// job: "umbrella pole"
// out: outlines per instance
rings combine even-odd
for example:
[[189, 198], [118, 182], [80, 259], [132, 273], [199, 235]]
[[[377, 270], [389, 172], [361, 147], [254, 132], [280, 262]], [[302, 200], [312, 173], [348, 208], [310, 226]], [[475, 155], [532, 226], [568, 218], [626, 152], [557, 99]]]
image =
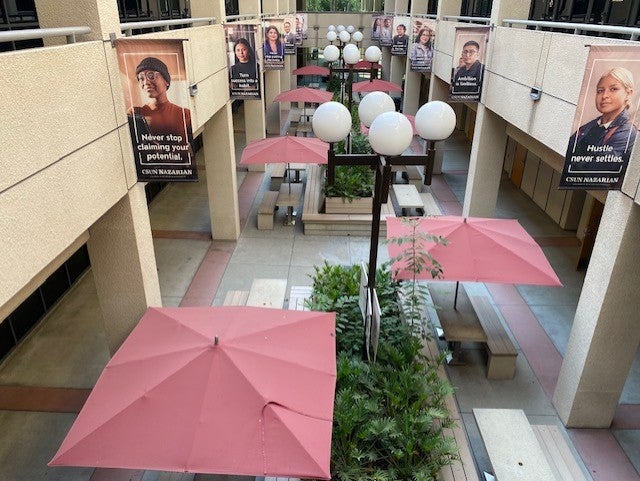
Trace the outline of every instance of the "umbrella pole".
[[291, 194], [291, 177], [290, 164], [291, 163], [287, 162], [287, 170], [288, 188], [289, 194]]
[[456, 281], [456, 285], [454, 299], [454, 310], [458, 309], [457, 308], [458, 289], [459, 285], [459, 281]]

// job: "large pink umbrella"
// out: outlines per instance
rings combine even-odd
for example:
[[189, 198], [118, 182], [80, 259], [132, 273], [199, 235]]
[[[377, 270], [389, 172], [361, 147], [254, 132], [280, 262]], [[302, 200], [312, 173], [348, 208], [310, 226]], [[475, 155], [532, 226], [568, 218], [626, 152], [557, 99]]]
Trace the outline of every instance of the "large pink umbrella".
[[298, 68], [292, 71], [292, 75], [317, 75], [324, 76], [329, 75], [330, 72], [328, 68], [323, 67], [315, 65], [307, 65], [300, 68]]
[[328, 161], [328, 154], [329, 144], [317, 138], [309, 137], [285, 136], [262, 139], [250, 142], [244, 149], [241, 157], [240, 164], [286, 163], [292, 162], [303, 163], [326, 164]]
[[[433, 280], [487, 282], [557, 286], [562, 284], [539, 246], [517, 221], [513, 219], [481, 218], [467, 218], [456, 216], [436, 216], [434, 217], [413, 218], [409, 221], [398, 218], [387, 218], [387, 240], [411, 237], [413, 227], [411, 222], [416, 222], [416, 232], [425, 233], [446, 238], [447, 245], [426, 240], [418, 239], [416, 252], [425, 252], [432, 256], [442, 267], [442, 279], [433, 279], [428, 268], [417, 274], [416, 278]], [[396, 279], [414, 279], [414, 273], [408, 264], [411, 256], [393, 262], [392, 270]], [[410, 244], [405, 242], [400, 245], [396, 242], [388, 242], [388, 251], [392, 259], [408, 252]]]
[[391, 92], [402, 92], [402, 87], [395, 83], [378, 79], [374, 79], [372, 80], [367, 80], [358, 82], [353, 84], [352, 91], [355, 92], [370, 92], [374, 91]]
[[382, 68], [382, 64], [375, 62], [369, 62], [365, 60], [361, 60], [352, 66], [355, 69], [368, 69], [370, 70], [372, 68], [377, 70]]
[[307, 87], [301, 87], [283, 92], [282, 92], [274, 98], [274, 102], [298, 102], [321, 103], [329, 102], [332, 99], [333, 93], [325, 90], [321, 90]]
[[168, 471], [330, 479], [330, 449], [336, 372], [335, 349], [335, 314], [238, 306], [208, 307], [149, 308], [133, 331], [107, 365], [79, 415], [50, 465], [105, 467]]

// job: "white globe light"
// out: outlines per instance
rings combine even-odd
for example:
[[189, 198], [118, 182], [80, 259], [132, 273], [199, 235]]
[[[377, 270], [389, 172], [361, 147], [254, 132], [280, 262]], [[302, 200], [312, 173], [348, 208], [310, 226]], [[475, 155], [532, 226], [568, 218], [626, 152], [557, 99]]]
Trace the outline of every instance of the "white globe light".
[[324, 48], [323, 53], [324, 57], [326, 61], [332, 62], [337, 60], [338, 59], [340, 55], [340, 51], [338, 47], [334, 45], [328, 45]]
[[368, 93], [359, 104], [358, 111], [361, 122], [366, 126], [369, 127], [377, 116], [385, 112], [391, 112], [395, 111], [395, 105], [393, 100], [387, 93], [378, 91]]
[[345, 43], [349, 41], [350, 39], [350, 35], [346, 30], [342, 30], [341, 32], [340, 30], [339, 36], [338, 34], [340, 41], [341, 41]]
[[331, 42], [335, 41], [337, 38], [337, 33], [334, 31], [328, 31], [326, 35], [327, 40]]
[[345, 28], [343, 25], [338, 25], [336, 28], [337, 31], [340, 32], [346, 29]]
[[357, 63], [360, 59], [360, 52], [358, 48], [355, 44], [346, 44], [343, 49], [343, 55], [344, 61], [348, 64], [352, 65]]
[[335, 31], [336, 29], [337, 28], [333, 25], [329, 25], [328, 27], [328, 31]]
[[451, 106], [444, 102], [440, 101], [432, 101], [423, 105], [418, 111], [415, 116], [415, 126], [418, 133], [421, 137], [427, 140], [443, 140], [450, 136], [454, 129], [456, 124], [456, 118], [455, 113]]
[[362, 41], [363, 40], [363, 36], [362, 32], [358, 31], [357, 31], [353, 33], [352, 36], [353, 41], [358, 42]]
[[386, 112], [377, 116], [371, 125], [369, 132], [369, 141], [372, 148], [376, 153], [383, 155], [401, 155], [409, 146], [413, 138], [411, 123], [403, 114], [396, 112]]
[[349, 33], [353, 33], [355, 30], [354, 26], [350, 25], [346, 27], [346, 29]]
[[312, 119], [312, 126], [315, 136], [326, 142], [336, 142], [342, 140], [347, 137], [351, 129], [351, 125], [352, 121], [351, 116], [347, 108], [342, 103], [331, 101], [322, 104], [316, 109]]
[[381, 60], [382, 53], [378, 46], [371, 46], [366, 49], [365, 54], [365, 58], [368, 62], [372, 62], [374, 63], [379, 62], [380, 58]]

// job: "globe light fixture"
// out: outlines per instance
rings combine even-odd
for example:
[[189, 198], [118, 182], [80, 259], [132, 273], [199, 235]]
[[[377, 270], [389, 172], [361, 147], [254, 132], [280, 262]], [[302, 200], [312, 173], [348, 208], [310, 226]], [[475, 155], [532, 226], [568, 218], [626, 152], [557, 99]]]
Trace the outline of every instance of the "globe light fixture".
[[375, 118], [379, 115], [385, 112], [391, 112], [395, 111], [395, 104], [391, 96], [384, 92], [375, 91], [367, 94], [360, 102], [358, 107], [358, 111], [361, 122], [367, 127], [370, 127]]
[[360, 42], [363, 40], [363, 36], [362, 32], [358, 31], [355, 31], [351, 36], [352, 40], [356, 42]]
[[334, 45], [328, 45], [324, 48], [323, 53], [324, 57], [326, 61], [330, 62], [337, 61], [340, 56], [340, 51], [338, 47]]
[[331, 42], [336, 41], [337, 37], [337, 33], [334, 31], [328, 31], [326, 35], [327, 40]]
[[360, 59], [360, 52], [358, 48], [355, 44], [351, 44], [344, 45], [343, 54], [343, 58], [345, 62], [350, 65], [356, 64]]
[[385, 112], [377, 116], [371, 124], [369, 132], [369, 141], [372, 149], [379, 154], [389, 156], [400, 156], [409, 146], [413, 138], [413, 132], [411, 124], [407, 118], [401, 113], [393, 111], [394, 112]]
[[351, 34], [351, 32], [352, 34], [355, 30], [354, 26], [350, 25], [346, 27], [347, 32]]
[[365, 59], [369, 62], [375, 63], [379, 62], [382, 56], [382, 53], [379, 47], [375, 46], [369, 46], [365, 51]]
[[337, 28], [333, 25], [329, 25], [327, 28], [328, 31], [335, 31], [336, 29]]
[[337, 31], [340, 32], [345, 30], [345, 27], [342, 25], [338, 25], [336, 28]]
[[337, 142], [347, 137], [350, 131], [352, 119], [348, 110], [343, 104], [333, 101], [322, 103], [316, 110], [312, 118], [312, 126], [315, 136], [326, 142], [331, 143]]
[[415, 126], [418, 133], [423, 139], [434, 141], [443, 140], [450, 136], [455, 128], [456, 119], [454, 111], [450, 105], [441, 101], [432, 101], [421, 106], [415, 116]]
[[341, 42], [346, 43], [350, 41], [351, 35], [345, 30], [343, 30], [339, 32], [338, 37], [339, 38]]

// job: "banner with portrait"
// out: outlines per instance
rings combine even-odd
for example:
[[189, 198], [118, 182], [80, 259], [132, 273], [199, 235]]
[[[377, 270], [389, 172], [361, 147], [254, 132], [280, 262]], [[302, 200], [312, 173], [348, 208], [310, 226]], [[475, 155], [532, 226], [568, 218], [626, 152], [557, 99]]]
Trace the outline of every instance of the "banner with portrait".
[[295, 16], [289, 16], [284, 18], [283, 23], [283, 31], [282, 33], [284, 45], [284, 51], [285, 55], [296, 55], [296, 44], [295, 21]]
[[260, 78], [260, 67], [256, 53], [256, 33], [258, 26], [253, 24], [234, 24], [223, 24], [227, 46], [227, 57], [228, 63], [230, 98], [235, 99], [246, 99], [250, 100], [261, 99]]
[[191, 181], [197, 180], [197, 169], [191, 143], [193, 138], [189, 105], [188, 82], [185, 65], [182, 40], [166, 39], [117, 39], [116, 46], [121, 84], [123, 91], [135, 161], [138, 181], [142, 182]]
[[308, 13], [296, 13], [294, 17], [296, 40], [296, 46], [303, 46], [303, 40], [307, 39], [307, 33]]
[[640, 48], [633, 46], [619, 46], [591, 45], [569, 140], [559, 189], [616, 190], [621, 188], [628, 163], [637, 135], [639, 117], [640, 93], [634, 86], [634, 81], [640, 78]]
[[392, 47], [393, 31], [393, 15], [378, 15], [373, 18], [372, 38], [378, 40], [380, 46]]
[[451, 101], [474, 102], [480, 102], [484, 74], [487, 49], [491, 27], [456, 27], [450, 89], [449, 97]]
[[282, 34], [284, 27], [284, 19], [271, 18], [263, 22], [263, 37], [262, 50], [263, 68], [266, 70], [283, 70], [284, 66], [285, 44], [283, 40]]
[[436, 24], [436, 20], [424, 19], [414, 19], [412, 23], [411, 34], [412, 42], [410, 46], [409, 54], [410, 70], [420, 72], [431, 72], [432, 68], [434, 53], [434, 44]]
[[395, 16], [393, 19], [393, 30], [394, 34], [392, 38], [391, 55], [401, 56], [405, 56], [407, 55], [409, 40], [409, 33], [410, 17], [406, 16]]

